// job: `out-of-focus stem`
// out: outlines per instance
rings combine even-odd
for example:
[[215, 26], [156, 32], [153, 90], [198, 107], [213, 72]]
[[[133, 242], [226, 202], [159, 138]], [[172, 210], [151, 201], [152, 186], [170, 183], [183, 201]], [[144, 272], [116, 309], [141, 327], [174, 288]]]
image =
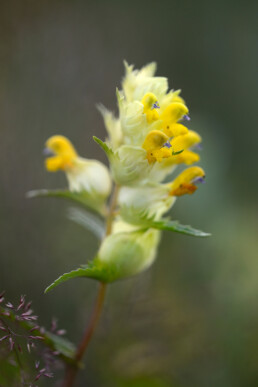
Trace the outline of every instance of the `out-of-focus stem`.
[[106, 283], [100, 283], [99, 291], [97, 297], [94, 309], [89, 323], [86, 329], [82, 339], [77, 349], [75, 357], [76, 362], [77, 366], [69, 365], [66, 374], [65, 380], [63, 386], [65, 387], [69, 387], [73, 386], [78, 370], [78, 366], [83, 357], [90, 340], [94, 332], [101, 313], [106, 291]]
[[[100, 285], [94, 308], [91, 316], [90, 321], [86, 329], [82, 339], [78, 347], [75, 355], [75, 359], [76, 365], [68, 365], [63, 387], [73, 387], [79, 368], [78, 367], [80, 363], [87, 348], [91, 338], [96, 328], [102, 309], [104, 301], [106, 290], [107, 284], [100, 282]], [[118, 185], [115, 185], [111, 199], [109, 208], [106, 220], [106, 232], [105, 236], [111, 235], [112, 230], [112, 226], [113, 220], [115, 213], [117, 204], [117, 200], [119, 189]]]
[[109, 211], [107, 216], [106, 223], [106, 232], [105, 236], [106, 236], [110, 235], [112, 231], [112, 227], [113, 219], [114, 217], [117, 204], [117, 199], [119, 191], [119, 186], [117, 185], [115, 185], [110, 203]]

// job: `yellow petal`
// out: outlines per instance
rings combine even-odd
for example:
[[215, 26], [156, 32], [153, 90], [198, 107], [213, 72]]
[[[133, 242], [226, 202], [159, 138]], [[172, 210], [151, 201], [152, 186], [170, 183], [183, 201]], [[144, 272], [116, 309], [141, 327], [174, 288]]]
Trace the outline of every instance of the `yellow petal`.
[[141, 101], [144, 107], [144, 113], [146, 114], [147, 122], [150, 123], [159, 119], [159, 114], [156, 108], [159, 108], [157, 97], [152, 93], [150, 92], [146, 94], [145, 95]]
[[196, 153], [188, 150], [184, 150], [183, 152], [173, 157], [173, 164], [183, 164], [190, 165], [200, 160], [200, 158], [199, 154]]
[[54, 172], [58, 170], [65, 170], [73, 166], [73, 162], [77, 159], [78, 156], [76, 151], [72, 144], [66, 137], [60, 135], [56, 135], [49, 138], [46, 142], [46, 148], [52, 151], [56, 156], [48, 158], [45, 163], [46, 167], [48, 171]]
[[150, 123], [159, 119], [159, 114], [154, 108], [153, 110], [149, 110], [146, 114], [147, 122]]
[[56, 135], [49, 138], [46, 143], [46, 147], [51, 150], [56, 154], [61, 156], [65, 155], [71, 158], [74, 158], [78, 156], [76, 151], [69, 139], [63, 136], [59, 135]]
[[161, 120], [162, 119], [164, 123], [164, 127], [170, 126], [170, 125], [175, 123], [183, 117], [183, 116], [188, 114], [188, 109], [183, 103], [177, 102], [173, 102], [162, 112], [161, 116]]
[[170, 195], [175, 196], [181, 196], [185, 194], [192, 194], [198, 188], [195, 184], [195, 180], [199, 178], [200, 178], [204, 179], [205, 175], [204, 171], [202, 168], [198, 167], [191, 167], [186, 169], [171, 183], [170, 184], [171, 188]]
[[165, 126], [163, 130], [166, 135], [170, 137], [175, 137], [186, 134], [188, 133], [188, 129], [184, 125], [176, 123], [173, 124]]
[[150, 132], [149, 132], [145, 139], [144, 144], [143, 142], [142, 148], [146, 150], [147, 151], [151, 150], [160, 149], [168, 140], [169, 139], [167, 135], [161, 131], [159, 130], [154, 130]]
[[149, 156], [148, 160], [153, 158], [155, 159], [155, 161], [161, 162], [164, 158], [168, 158], [172, 156], [172, 152], [171, 149], [167, 148], [168, 147], [165, 147], [155, 150], [149, 152]]
[[50, 172], [55, 172], [61, 169], [64, 169], [62, 168], [63, 164], [63, 161], [61, 157], [59, 156], [54, 156], [56, 157], [51, 157], [46, 159], [45, 161], [45, 165], [46, 169]]
[[150, 93], [145, 94], [141, 102], [144, 106], [144, 112], [145, 112], [150, 109], [152, 109], [154, 104], [157, 103], [157, 98], [153, 93], [149, 92]]
[[173, 148], [174, 152], [175, 152], [179, 151], [183, 149], [187, 149], [196, 144], [200, 143], [201, 141], [201, 137], [198, 133], [191, 130], [189, 130], [187, 134], [175, 137], [170, 142]]
[[149, 163], [152, 163], [156, 161], [161, 161], [165, 158], [171, 157], [172, 155], [172, 149], [167, 147], [164, 147], [164, 145], [168, 140], [169, 139], [162, 131], [158, 130], [153, 130], [147, 135], [143, 144], [141, 147], [147, 151], [147, 158]]

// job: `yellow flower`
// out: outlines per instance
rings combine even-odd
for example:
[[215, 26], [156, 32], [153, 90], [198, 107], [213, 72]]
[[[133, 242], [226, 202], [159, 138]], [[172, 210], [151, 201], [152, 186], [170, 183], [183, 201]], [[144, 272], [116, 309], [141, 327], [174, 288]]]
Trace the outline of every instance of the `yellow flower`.
[[[181, 136], [188, 133], [188, 128], [177, 122], [188, 114], [188, 108], [181, 102], [173, 102], [167, 106], [163, 111], [162, 108], [162, 103], [160, 106], [156, 96], [150, 92], [145, 94], [142, 100], [143, 108], [143, 112], [146, 116], [148, 125], [158, 120], [157, 129], [152, 130], [148, 133], [142, 146], [147, 152], [147, 158], [150, 164], [156, 161], [161, 161], [166, 158], [172, 157], [183, 150], [183, 148], [177, 151], [169, 150], [169, 149], [172, 144], [168, 142], [169, 138]], [[161, 114], [158, 113], [157, 109], [161, 109]]]
[[66, 171], [73, 167], [75, 161], [78, 157], [77, 153], [74, 148], [71, 142], [63, 136], [57, 135], [48, 139], [46, 143], [46, 153], [51, 154], [52, 151], [53, 156], [46, 159], [45, 165], [48, 171], [53, 172], [60, 170]]
[[106, 198], [110, 193], [112, 184], [109, 172], [106, 166], [97, 160], [91, 160], [79, 157], [71, 142], [65, 137], [60, 135], [56, 135], [49, 138], [46, 143], [45, 153], [51, 156], [46, 159], [45, 163], [46, 169], [50, 172], [55, 172], [59, 170], [64, 171], [68, 180], [70, 190], [75, 192], [86, 191], [94, 196]]
[[147, 135], [145, 140], [142, 146], [142, 148], [146, 150], [147, 154], [147, 158], [150, 164], [151, 163], [157, 161], [162, 161], [164, 157], [165, 158], [168, 158], [172, 156], [172, 152], [170, 143], [168, 142], [169, 138], [169, 137], [161, 131], [157, 130], [153, 130]]
[[159, 114], [157, 110], [155, 110], [160, 108], [160, 107], [158, 103], [157, 98], [153, 93], [148, 93], [143, 97], [142, 102], [144, 108], [143, 112], [146, 114], [147, 122], [150, 123], [159, 119]]
[[174, 152], [178, 152], [180, 150], [185, 149], [183, 150], [188, 149], [201, 142], [201, 137], [197, 132], [190, 130], [186, 133], [186, 134], [178, 136], [174, 138], [170, 141], [170, 143], [174, 151]]
[[183, 118], [185, 116], [187, 116], [188, 112], [189, 112], [187, 107], [183, 103], [177, 102], [173, 102], [161, 113], [161, 118], [163, 122], [163, 129], [166, 134], [171, 137], [176, 135], [181, 134], [187, 133], [187, 128], [183, 127], [181, 124], [178, 128], [177, 126], [177, 122]]
[[205, 174], [203, 169], [199, 167], [191, 167], [186, 169], [181, 173], [179, 175], [172, 183], [168, 184], [169, 185], [171, 189], [170, 194], [172, 196], [181, 196], [185, 194], [190, 194], [194, 193], [197, 188], [196, 184], [200, 182], [203, 182], [205, 178]]

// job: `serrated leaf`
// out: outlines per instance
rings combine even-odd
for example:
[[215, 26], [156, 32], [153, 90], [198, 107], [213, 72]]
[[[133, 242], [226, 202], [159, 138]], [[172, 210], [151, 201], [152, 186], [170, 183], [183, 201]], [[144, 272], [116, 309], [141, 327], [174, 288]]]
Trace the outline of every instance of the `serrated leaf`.
[[114, 156], [114, 153], [112, 149], [104, 142], [97, 137], [95, 136], [93, 136], [94, 141], [103, 149], [109, 159], [113, 156]]
[[197, 229], [192, 228], [190, 225], [183, 225], [178, 222], [178, 221], [165, 220], [161, 220], [159, 221], [151, 221], [149, 224], [150, 227], [158, 229], [163, 230], [171, 231], [197, 237], [207, 237], [211, 235], [210, 233], [207, 233]]
[[149, 216], [148, 211], [144, 210], [140, 211], [133, 207], [122, 206], [121, 210], [121, 214], [123, 218], [124, 217], [126, 221], [132, 224], [142, 227], [153, 228], [163, 230], [171, 231], [197, 237], [207, 237], [211, 235], [210, 233], [207, 233], [197, 229], [195, 229], [189, 225], [182, 225], [177, 221], [173, 221], [166, 219], [155, 220], [155, 213], [153, 216]]
[[67, 280], [75, 278], [82, 277], [90, 278], [98, 280], [102, 282], [109, 282], [109, 275], [108, 271], [104, 268], [102, 268], [93, 261], [92, 262], [86, 265], [81, 266], [81, 267], [71, 271], [67, 273], [65, 273], [58, 278], [50, 285], [45, 289], [45, 293], [46, 293], [53, 289], [60, 284], [67, 281]]
[[105, 208], [103, 204], [104, 203], [97, 203], [86, 191], [78, 192], [72, 192], [68, 190], [55, 190], [39, 189], [41, 190], [37, 190], [29, 191], [26, 196], [27, 198], [48, 197], [60, 198], [74, 202], [85, 208], [89, 208], [97, 212], [102, 215], [106, 214], [105, 213]]

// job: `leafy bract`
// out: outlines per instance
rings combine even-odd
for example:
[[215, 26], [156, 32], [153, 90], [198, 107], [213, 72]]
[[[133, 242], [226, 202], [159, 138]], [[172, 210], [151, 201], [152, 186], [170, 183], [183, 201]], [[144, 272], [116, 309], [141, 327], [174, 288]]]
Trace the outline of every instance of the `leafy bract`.
[[91, 278], [97, 280], [101, 282], [111, 282], [112, 280], [112, 276], [110, 272], [106, 267], [102, 267], [96, 259], [86, 265], [83, 265], [80, 267], [67, 273], [65, 273], [58, 278], [51, 284], [45, 289], [45, 293], [46, 293], [53, 289], [58, 285], [70, 279], [81, 277]]
[[148, 268], [153, 262], [156, 256], [156, 252], [160, 237], [160, 231], [152, 229], [148, 230], [142, 229], [129, 232], [119, 232], [109, 235], [103, 240], [97, 255], [94, 260], [68, 273], [63, 274], [50, 285], [44, 292], [48, 292], [58, 285], [72, 278], [83, 277], [91, 278], [101, 282], [108, 283], [124, 278], [131, 277]]
[[97, 212], [101, 215], [105, 215], [106, 211], [105, 207], [102, 202], [97, 203], [96, 197], [92, 197], [89, 193], [85, 191], [77, 192], [72, 192], [68, 190], [53, 190], [41, 189], [39, 190], [35, 190], [27, 192], [27, 198], [48, 197], [60, 198], [63, 199], [74, 202], [85, 208], [93, 210]]
[[103, 149], [109, 159], [113, 156], [114, 156], [114, 152], [113, 151], [107, 144], [97, 137], [95, 136], [93, 136], [94, 141]]
[[200, 230], [194, 228], [189, 225], [183, 225], [178, 222], [179, 221], [174, 221], [163, 219], [158, 221], [154, 221], [150, 223], [150, 227], [155, 228], [161, 230], [173, 231], [175, 232], [197, 237], [207, 237], [211, 235], [210, 233], [207, 233]]
[[146, 151], [142, 148], [138, 146], [128, 145], [123, 145], [118, 148], [115, 152], [106, 143], [94, 136], [93, 138], [100, 146], [106, 154], [109, 160], [113, 178], [118, 185], [124, 185], [128, 186], [133, 185], [138, 182], [139, 183], [142, 179], [147, 178], [148, 174], [153, 167], [149, 164], [146, 157]]
[[153, 228], [155, 229], [171, 231], [197, 237], [207, 237], [211, 235], [211, 234], [202, 231], [194, 228], [189, 225], [182, 225], [177, 221], [173, 221], [169, 219], [163, 218], [155, 221], [155, 216], [149, 216], [148, 210], [139, 212], [139, 209], [123, 206], [121, 209], [121, 215], [126, 221], [130, 223], [138, 226], [142, 228]]

